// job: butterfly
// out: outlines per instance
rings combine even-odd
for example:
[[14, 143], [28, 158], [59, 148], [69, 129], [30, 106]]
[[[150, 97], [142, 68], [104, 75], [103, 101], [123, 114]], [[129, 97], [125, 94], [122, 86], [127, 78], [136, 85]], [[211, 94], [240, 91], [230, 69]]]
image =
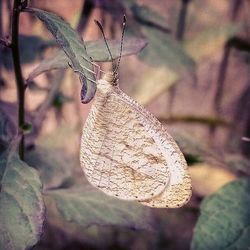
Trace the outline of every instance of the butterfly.
[[[118, 74], [117, 72], [120, 61], [122, 48], [122, 41], [119, 60], [116, 69], [113, 65], [113, 71], [104, 74], [104, 77], [97, 81], [97, 89], [91, 109], [86, 121], [83, 127], [80, 150], [80, 162], [87, 179], [92, 185], [108, 195], [121, 199], [140, 202], [143, 205], [160, 208], [177, 208], [187, 203], [191, 196], [191, 181], [184, 156], [174, 140], [161, 123], [148, 111], [142, 106], [122, 91], [119, 87]], [[111, 57], [112, 58], [101, 24], [96, 21], [102, 32], [103, 36]], [[122, 39], [123, 40], [124, 29], [126, 20], [124, 16]]]

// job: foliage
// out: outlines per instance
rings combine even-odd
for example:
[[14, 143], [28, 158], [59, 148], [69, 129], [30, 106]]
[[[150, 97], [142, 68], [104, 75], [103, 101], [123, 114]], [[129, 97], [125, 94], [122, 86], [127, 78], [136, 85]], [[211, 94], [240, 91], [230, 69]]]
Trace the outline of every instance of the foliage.
[[[246, 249], [249, 245], [249, 208], [250, 200], [249, 159], [241, 154], [237, 142], [234, 153], [225, 149], [220, 150], [194, 138], [193, 134], [179, 133], [177, 129], [170, 130], [181, 149], [190, 167], [194, 192], [194, 196], [188, 207], [175, 211], [153, 211], [142, 206], [137, 203], [118, 200], [103, 194], [89, 185], [79, 173], [78, 155], [69, 155], [63, 146], [78, 147], [78, 141], [72, 139], [80, 131], [78, 126], [71, 130], [63, 130], [61, 124], [57, 127], [56, 132], [44, 141], [41, 130], [43, 121], [51, 107], [61, 110], [68, 105], [72, 105], [75, 98], [67, 92], [71, 88], [73, 93], [79, 90], [68, 81], [66, 90], [61, 88], [62, 79], [66, 78], [63, 71], [59, 71], [59, 77], [50, 70], [71, 68], [79, 76], [82, 86], [82, 103], [90, 102], [94, 96], [96, 87], [95, 66], [90, 62], [111, 62], [104, 40], [85, 42], [73, 28], [59, 16], [51, 12], [34, 8], [25, 8], [26, 1], [20, 1], [19, 11], [31, 13], [40, 19], [56, 40], [45, 40], [39, 36], [19, 34], [20, 61], [22, 65], [40, 60], [40, 64], [30, 72], [27, 81], [29, 89], [42, 90], [46, 100], [32, 113], [26, 111], [25, 117], [27, 121], [18, 128], [16, 120], [20, 113], [16, 103], [0, 102], [0, 249], [28, 249], [35, 245], [39, 240], [43, 231], [47, 238], [56, 237], [62, 233], [62, 245], [69, 238], [100, 248], [127, 249], [186, 249], [191, 241], [193, 227], [195, 228], [191, 245], [191, 249]], [[110, 33], [112, 38], [107, 41], [114, 60], [120, 57], [120, 39], [113, 39], [115, 26], [124, 12], [128, 18], [128, 26], [125, 33], [122, 56], [139, 54], [138, 59], [145, 72], [136, 78], [132, 96], [142, 104], [151, 104], [155, 99], [168, 90], [174, 96], [176, 86], [188, 88], [195, 93], [197, 85], [188, 85], [191, 77], [194, 83], [198, 67], [220, 54], [222, 50], [233, 49], [237, 56], [248, 63], [250, 43], [241, 35], [244, 31], [242, 23], [223, 21], [222, 25], [215, 26], [213, 22], [200, 27], [200, 22], [204, 19], [199, 1], [178, 1], [189, 5], [192, 14], [187, 19], [186, 28], [191, 27], [180, 42], [176, 40], [174, 24], [178, 23], [177, 17], [182, 18], [174, 6], [170, 14], [171, 20], [151, 7], [138, 3], [134, 0], [118, 1], [105, 0], [97, 2], [104, 13], [108, 12], [112, 19]], [[199, 115], [188, 114], [158, 116], [162, 123], [182, 125], [187, 122], [191, 126], [200, 126], [210, 131], [211, 139], [216, 129], [225, 130], [237, 135], [242, 129], [233, 120], [219, 114]], [[2, 81], [2, 69], [9, 73], [14, 70], [11, 55], [12, 49], [5, 40], [1, 38], [0, 51], [0, 80]], [[26, 136], [25, 160], [19, 159], [17, 146], [23, 133]], [[44, 73], [45, 72], [50, 86], [42, 87], [32, 81], [36, 77]], [[247, 116], [242, 111], [249, 101], [244, 97], [244, 104], [235, 109], [242, 116]], [[46, 239], [42, 241], [36, 249], [46, 249]], [[89, 0], [90, 6], [94, 9], [96, 1]], [[46, 53], [53, 50], [54, 55], [47, 58]], [[52, 47], [60, 46], [56, 53]], [[209, 3], [211, 15], [213, 3]], [[60, 245], [59, 249], [68, 247]], [[47, 218], [44, 213], [46, 206]], [[40, 247], [45, 243], [45, 248]], [[85, 25], [89, 19], [84, 21]]]
[[133, 229], [143, 229], [152, 230], [152, 218], [150, 215], [150, 210], [145, 208], [134, 202], [121, 201], [110, 197], [93, 188], [89, 185], [82, 185], [79, 187], [65, 189], [48, 191], [45, 197], [47, 207], [56, 207], [56, 209], [50, 209], [50, 216], [54, 219], [62, 217], [64, 221], [72, 223], [80, 227], [87, 227], [92, 225], [105, 226], [118, 226], [127, 227]]
[[249, 228], [250, 212], [248, 208], [250, 203], [250, 179], [241, 179], [228, 184], [221, 189], [215, 194], [208, 197], [202, 202], [201, 209], [201, 214], [194, 231], [194, 237], [192, 243], [191, 249], [199, 250], [200, 249], [247, 249], [250, 243], [249, 232]]
[[[41, 58], [41, 57], [43, 53], [47, 48], [51, 46], [55, 46], [55, 42], [51, 41], [47, 41], [43, 39], [40, 37], [36, 36], [20, 35], [19, 38], [19, 42], [20, 40], [19, 46], [21, 54], [20, 55], [21, 63], [24, 64], [30, 63], [37, 59]], [[9, 48], [4, 47], [0, 48], [0, 57], [2, 58], [0, 61], [0, 67], [2, 66], [9, 70], [13, 69], [13, 65], [11, 57], [11, 52]]]
[[[44, 219], [44, 205], [42, 197], [42, 185], [37, 171], [29, 166], [24, 162], [20, 160], [18, 155], [16, 152], [17, 140], [12, 143], [15, 144], [8, 147], [5, 145], [1, 145], [0, 166], [0, 181], [1, 185], [0, 200], [0, 248], [9, 250], [20, 249], [24, 249], [35, 245], [39, 239], [42, 232], [42, 228]], [[2, 150], [4, 146], [6, 150]]]
[[[67, 56], [61, 50], [52, 58], [44, 59], [29, 75], [27, 80], [30, 81], [39, 75], [43, 73], [54, 69], [58, 69], [67, 68], [69, 61]], [[86, 42], [86, 49], [90, 57], [96, 62], [111, 61], [110, 55], [106, 52], [106, 46], [103, 40], [96, 41]], [[125, 39], [123, 45], [123, 50], [122, 55], [124, 56], [128, 55], [135, 54], [141, 51], [147, 44], [145, 40], [140, 38], [130, 37], [132, 38]], [[114, 40], [109, 40], [108, 43], [113, 59], [119, 58], [119, 50], [118, 41]]]
[[63, 21], [63, 19], [56, 15], [42, 10], [36, 9], [27, 9], [27, 11], [32, 13], [37, 16], [40, 20], [44, 22], [49, 31], [53, 34], [57, 42], [65, 52], [69, 59], [71, 64], [74, 71], [78, 72], [83, 86], [82, 87], [84, 90], [84, 95], [83, 102], [89, 102], [93, 97], [95, 93], [96, 88], [94, 83], [95, 79], [93, 74], [89, 70], [93, 69], [93, 68], [90, 62], [91, 60], [87, 53], [86, 48], [81, 40], [79, 36], [67, 23]]

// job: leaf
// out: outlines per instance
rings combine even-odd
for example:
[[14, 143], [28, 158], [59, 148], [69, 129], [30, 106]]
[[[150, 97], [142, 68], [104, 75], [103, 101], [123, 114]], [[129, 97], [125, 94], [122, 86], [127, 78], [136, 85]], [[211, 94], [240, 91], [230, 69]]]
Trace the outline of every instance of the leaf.
[[[107, 49], [103, 40], [96, 40], [98, 41], [94, 41], [86, 43], [86, 47], [89, 54], [92, 57], [93, 61], [100, 62], [111, 61], [111, 59], [108, 53]], [[129, 38], [125, 38], [123, 44], [122, 56], [126, 56], [139, 53], [139, 52], [143, 50], [147, 44], [146, 40], [142, 38], [135, 37], [131, 37]], [[118, 40], [108, 40], [108, 44], [113, 58], [115, 59], [119, 57], [120, 53], [120, 41]]]
[[61, 109], [64, 104], [70, 102], [74, 101], [73, 100], [71, 97], [64, 95], [60, 90], [55, 96], [52, 104], [55, 108], [60, 109]]
[[42, 198], [42, 186], [37, 171], [29, 166], [24, 162], [20, 160], [13, 147], [6, 149], [0, 156], [0, 168], [2, 179], [1, 177], [0, 208], [0, 249], [11, 250], [21, 250], [32, 247], [38, 241], [42, 231], [44, 216], [44, 206]]
[[150, 65], [158, 66], [163, 65], [167, 66], [168, 68], [173, 70], [179, 73], [182, 72], [187, 72], [192, 73], [195, 69], [195, 64], [192, 58], [186, 54], [186, 53], [182, 48], [180, 44], [176, 41], [168, 34], [162, 32], [153, 28], [146, 27], [142, 27], [143, 34], [144, 34], [148, 42], [147, 48], [141, 53], [139, 57], [144, 60]]
[[12, 140], [12, 139], [17, 133], [17, 129], [14, 121], [13, 120], [13, 116], [10, 114], [13, 114], [13, 112], [11, 104], [8, 105], [7, 103], [0, 101], [0, 142], [3, 142], [7, 143]]
[[[17, 135], [18, 131], [17, 121], [16, 117], [18, 116], [18, 108], [16, 103], [12, 103], [8, 102], [0, 101], [0, 119], [1, 117], [0, 124], [0, 141], [2, 140], [5, 142], [9, 143], [13, 138], [13, 137]], [[25, 141], [27, 146], [35, 144], [34, 143], [34, 139], [38, 136], [39, 132], [39, 127], [38, 125], [34, 123], [32, 125], [32, 116], [27, 110], [25, 113], [25, 118], [26, 122], [31, 124], [32, 126], [32, 130], [30, 133], [26, 135], [26, 139]]]
[[35, 149], [27, 152], [25, 157], [28, 164], [31, 165], [39, 171], [40, 175], [43, 185], [44, 190], [58, 188], [71, 179], [72, 173], [72, 167], [71, 169], [72, 164], [70, 160], [65, 158], [63, 150], [57, 150], [53, 148], [48, 149], [44, 147], [40, 146], [36, 146]]
[[43, 60], [29, 75], [27, 79], [28, 82], [31, 82], [34, 78], [43, 73], [51, 70], [58, 69], [65, 69], [69, 67], [68, 63], [69, 61], [67, 57], [63, 51], [59, 51], [56, 55], [50, 58], [46, 59]]
[[[30, 74], [27, 81], [30, 81], [42, 73], [50, 70], [57, 69], [66, 68], [69, 66], [68, 63], [69, 61], [66, 55], [60, 50], [54, 57], [43, 60]], [[98, 40], [96, 41], [86, 42], [86, 49], [88, 53], [95, 62], [112, 61], [108, 53], [107, 49], [103, 40]], [[140, 52], [147, 44], [146, 39], [132, 37], [124, 39], [122, 56], [132, 55]], [[120, 53], [120, 41], [113, 40], [109, 40], [108, 42], [110, 50], [114, 59], [118, 58]]]
[[151, 219], [149, 209], [142, 206], [137, 203], [122, 201], [106, 195], [89, 185], [84, 185], [86, 186], [62, 190], [49, 191], [46, 195], [46, 204], [50, 207], [55, 207], [54, 211], [50, 210], [49, 217], [61, 217], [66, 221], [82, 227], [87, 227], [94, 224], [101, 226], [117, 226], [126, 227], [134, 229], [151, 229]]
[[224, 167], [224, 161], [208, 147], [192, 137], [192, 136], [185, 133], [181, 133], [175, 130], [170, 130], [171, 134], [176, 141], [184, 155], [192, 156], [198, 158], [200, 162], [206, 162], [216, 166], [220, 166], [223, 165]]
[[175, 82], [179, 79], [178, 75], [174, 72], [165, 67], [152, 67], [146, 71], [145, 74], [141, 75], [140, 79], [138, 79], [138, 83], [133, 91], [132, 97], [135, 99], [140, 103], [144, 105], [147, 105], [165, 91], [175, 84]]
[[144, 5], [133, 4], [130, 8], [132, 12], [134, 17], [139, 23], [161, 30], [165, 32], [170, 32], [170, 30], [168, 26], [166, 25], [166, 21], [161, 15]]
[[239, 179], [228, 184], [222, 188], [216, 193], [208, 197], [202, 202], [201, 209], [201, 214], [195, 227], [193, 239], [192, 240], [191, 249], [196, 250], [219, 249], [223, 250], [224, 249], [230, 250], [237, 249], [248, 249], [250, 242], [250, 208], [249, 210], [250, 202], [250, 179]]
[[228, 167], [233, 171], [238, 174], [249, 175], [250, 175], [250, 167], [249, 169], [250, 164], [250, 160], [246, 158], [242, 155], [238, 154], [230, 154], [225, 156], [225, 161]]
[[232, 174], [232, 173], [225, 169], [221, 168], [206, 163], [202, 163], [200, 164], [196, 164], [189, 168], [189, 172], [191, 176], [192, 182], [192, 188], [196, 194], [197, 194], [202, 197], [209, 195], [217, 191], [223, 186], [228, 183], [236, 179], [236, 176]]
[[224, 46], [225, 42], [232, 36], [237, 32], [240, 31], [241, 26], [240, 25], [230, 24], [226, 24], [226, 25], [209, 28], [205, 30], [200, 32], [195, 36], [184, 42], [184, 48], [187, 54], [191, 56], [196, 62], [198, 62], [207, 57], [210, 57]]
[[32, 8], [26, 8], [25, 11], [30, 12], [40, 19], [46, 26], [55, 38], [57, 42], [62, 48], [69, 59], [71, 64], [74, 71], [78, 73], [84, 89], [85, 90], [84, 95], [83, 103], [88, 103], [94, 96], [96, 90], [95, 77], [92, 70], [92, 65], [90, 62], [90, 58], [87, 53], [85, 46], [83, 42], [75, 30], [72, 29], [69, 24], [65, 22], [62, 18], [52, 13], [43, 10]]
[[[19, 35], [19, 41], [20, 59], [22, 64], [29, 63], [33, 62], [34, 61], [41, 56], [45, 49], [49, 46], [54, 45], [51, 41], [47, 41], [37, 36]], [[4, 66], [5, 68], [9, 70], [13, 69], [13, 67], [11, 51], [9, 48], [4, 47], [1, 49], [0, 47], [0, 57], [2, 57], [0, 61], [0, 65]]]

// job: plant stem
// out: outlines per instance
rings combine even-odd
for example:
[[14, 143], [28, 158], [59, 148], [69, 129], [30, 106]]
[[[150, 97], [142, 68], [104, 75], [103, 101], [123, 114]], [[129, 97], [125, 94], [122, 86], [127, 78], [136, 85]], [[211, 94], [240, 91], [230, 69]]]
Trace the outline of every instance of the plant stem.
[[[21, 132], [23, 126], [25, 122], [25, 113], [24, 109], [25, 101], [25, 85], [23, 79], [20, 62], [19, 45], [19, 23], [20, 9], [21, 0], [14, 0], [14, 2], [12, 14], [12, 21], [11, 26], [12, 30], [11, 37], [11, 46], [14, 69], [15, 73], [17, 90], [18, 108], [18, 126]], [[24, 158], [24, 136], [22, 131], [21, 134], [22, 132], [19, 148], [19, 154], [21, 159], [23, 160]]]
[[91, 0], [85, 0], [83, 5], [82, 7], [81, 14], [76, 30], [80, 33], [84, 30], [85, 30], [87, 24], [90, 16], [95, 6], [93, 1]]
[[186, 24], [186, 20], [188, 5], [190, 2], [190, 0], [181, 0], [182, 4], [181, 2], [181, 7], [179, 15], [178, 23], [177, 25], [176, 38], [177, 40], [182, 41], [184, 37], [185, 28]]
[[3, 17], [2, 4], [2, 0], [0, 0], [0, 36], [2, 39], [3, 35]]

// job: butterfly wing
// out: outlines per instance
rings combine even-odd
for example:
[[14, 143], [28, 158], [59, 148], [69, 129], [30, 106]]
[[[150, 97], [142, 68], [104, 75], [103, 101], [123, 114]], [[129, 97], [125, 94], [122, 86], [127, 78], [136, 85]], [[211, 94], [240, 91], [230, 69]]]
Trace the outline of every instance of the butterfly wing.
[[164, 207], [174, 208], [182, 206], [188, 202], [191, 196], [191, 179], [187, 168], [187, 164], [184, 157], [177, 144], [158, 120], [150, 113], [139, 104], [120, 90], [119, 91], [119, 96], [126, 102], [131, 104], [136, 110], [137, 114], [141, 114], [139, 118], [144, 125], [152, 130], [152, 135], [158, 143], [164, 156], [168, 159], [168, 166], [170, 174], [170, 181], [163, 192], [157, 196], [145, 201], [139, 201], [144, 205], [155, 207], [159, 207], [166, 208]]
[[93, 185], [109, 195], [128, 200], [147, 200], [160, 194], [165, 188], [169, 181], [169, 176], [168, 163], [149, 130], [141, 121], [140, 116], [131, 104], [120, 98], [119, 93], [112, 91], [107, 94], [97, 92], [96, 97], [89, 115], [83, 129], [80, 157], [81, 165], [89, 182]]
[[176, 159], [174, 164], [169, 166], [170, 176], [170, 180], [169, 184], [162, 193], [152, 199], [147, 200], [145, 201], [141, 201], [142, 204], [152, 207], [165, 208], [176, 208], [182, 206], [188, 202], [192, 194], [191, 179], [187, 169], [187, 165], [184, 157], [182, 153], [179, 148], [174, 146], [175, 143], [174, 140], [167, 140], [165, 146], [168, 151], [167, 144], [171, 143], [175, 148], [175, 156], [173, 155]]

